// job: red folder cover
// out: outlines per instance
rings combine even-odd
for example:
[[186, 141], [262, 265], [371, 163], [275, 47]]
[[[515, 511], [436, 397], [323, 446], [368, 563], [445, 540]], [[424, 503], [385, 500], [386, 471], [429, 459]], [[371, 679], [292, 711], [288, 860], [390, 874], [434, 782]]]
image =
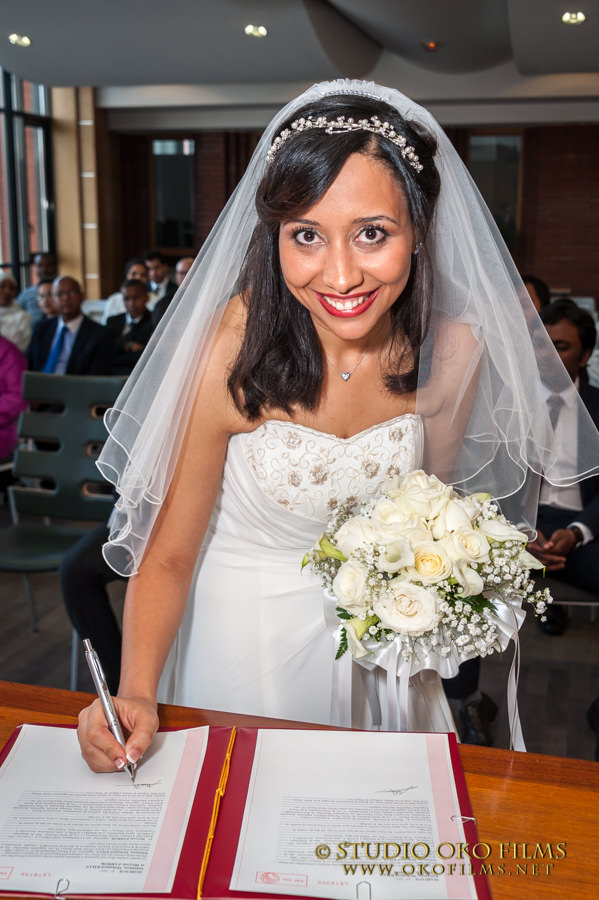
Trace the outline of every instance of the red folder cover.
[[[229, 889], [240, 833], [254, 758], [258, 729], [210, 726], [208, 744], [171, 892], [167, 894], [151, 894], [145, 895], [156, 899], [187, 900], [198, 898], [205, 900], [239, 899], [245, 896], [259, 900], [287, 900], [291, 893], [281, 894], [233, 891]], [[455, 737], [452, 733], [448, 737], [453, 774], [467, 843], [476, 844], [478, 840], [475, 821], [473, 817]], [[490, 900], [491, 896], [485, 874], [477, 874], [474, 880], [479, 900]], [[84, 897], [138, 898], [141, 894], [73, 894], [66, 891], [65, 897]], [[0, 766], [4, 761], [17, 737], [18, 728], [0, 754]], [[0, 896], [20, 897], [49, 895], [5, 891], [0, 888]], [[481, 862], [472, 858], [472, 871], [480, 872]]]

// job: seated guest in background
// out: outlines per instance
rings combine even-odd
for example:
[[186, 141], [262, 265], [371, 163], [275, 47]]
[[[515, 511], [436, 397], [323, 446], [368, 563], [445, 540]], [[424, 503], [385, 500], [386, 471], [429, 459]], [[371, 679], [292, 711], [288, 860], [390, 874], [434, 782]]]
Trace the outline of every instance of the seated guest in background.
[[58, 314], [56, 306], [54, 302], [53, 293], [53, 278], [42, 278], [37, 285], [37, 290], [38, 306], [42, 313], [42, 318], [49, 319], [54, 319]]
[[107, 565], [102, 554], [102, 546], [108, 539], [108, 525], [103, 523], [84, 535], [66, 554], [60, 568], [60, 581], [63, 598], [70, 620], [82, 640], [89, 639], [102, 662], [110, 692], [116, 694], [119, 682], [121, 658], [121, 634], [118, 622], [112, 608], [106, 586], [111, 581], [125, 579]]
[[20, 413], [25, 409], [26, 405], [23, 399], [23, 373], [27, 368], [27, 360], [24, 354], [10, 341], [0, 335], [0, 460], [11, 456], [17, 443], [17, 420]]
[[105, 328], [82, 314], [81, 307], [84, 297], [79, 283], [69, 275], [56, 278], [53, 284], [53, 297], [58, 313], [56, 318], [43, 320], [37, 323], [34, 330], [28, 354], [29, 367], [33, 370], [56, 374], [82, 375], [91, 374], [110, 374], [110, 347]]
[[150, 282], [150, 289], [155, 293], [158, 300], [170, 295], [172, 297], [176, 291], [178, 285], [170, 278], [168, 262], [165, 256], [159, 250], [150, 250], [146, 252], [144, 259], [148, 270]]
[[[125, 265], [123, 282], [129, 279], [134, 279], [139, 280], [148, 285], [149, 278], [148, 270], [144, 259], [140, 257], [136, 257], [129, 260]], [[103, 314], [102, 323], [105, 324], [111, 317], [125, 313], [125, 307], [121, 289], [110, 295], [105, 302]], [[150, 290], [148, 286], [148, 300], [147, 309], [152, 310], [157, 300], [157, 295]]]
[[550, 304], [551, 298], [549, 287], [542, 279], [530, 274], [526, 274], [521, 276], [524, 283], [538, 313], [541, 309]]
[[22, 352], [26, 352], [31, 336], [31, 319], [28, 313], [21, 308], [15, 301], [17, 293], [17, 284], [13, 274], [3, 269], [0, 273], [0, 335], [14, 343]]
[[148, 299], [148, 292], [146, 283], [136, 279], [128, 279], [123, 284], [121, 290], [123, 296], [126, 313], [109, 318], [106, 327], [112, 348], [112, 373], [119, 375], [129, 375], [140, 357], [153, 331], [152, 315], [146, 307]]
[[[194, 257], [184, 257], [178, 260], [175, 269], [175, 281], [177, 288], [181, 285], [193, 263]], [[174, 292], [170, 292], [158, 300], [152, 312], [154, 326], [156, 326], [164, 314], [174, 296]]]
[[[567, 487], [556, 487], [544, 481], [541, 490], [537, 522], [538, 538], [527, 547], [544, 565], [552, 577], [599, 595], [599, 477], [593, 477]], [[578, 420], [574, 405], [577, 390], [595, 424], [599, 426], [599, 390], [589, 385], [585, 368], [596, 341], [596, 330], [592, 316], [565, 297], [541, 309], [541, 319], [572, 381], [572, 386], [558, 394], [548, 394], [547, 401], [552, 421], [555, 425], [555, 437], [563, 464], [563, 477], [576, 469], [578, 448]], [[554, 604], [548, 610], [546, 622], [540, 622], [540, 626], [547, 634], [558, 635], [565, 631], [567, 620], [563, 608]]]
[[57, 271], [56, 260], [53, 254], [49, 253], [39, 253], [34, 256], [33, 263], [36, 284], [26, 288], [18, 295], [17, 302], [21, 308], [25, 310], [30, 316], [33, 324], [42, 319], [43, 315], [38, 304], [38, 287], [42, 280], [49, 279], [51, 281], [56, 277]]

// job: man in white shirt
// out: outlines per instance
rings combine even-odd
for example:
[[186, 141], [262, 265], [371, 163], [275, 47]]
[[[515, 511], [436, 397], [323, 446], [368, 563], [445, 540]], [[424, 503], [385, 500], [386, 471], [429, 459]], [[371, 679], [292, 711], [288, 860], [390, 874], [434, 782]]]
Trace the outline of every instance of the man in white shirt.
[[[594, 477], [567, 487], [558, 487], [543, 481], [537, 520], [538, 537], [528, 548], [546, 567], [551, 576], [599, 595], [599, 477]], [[596, 329], [591, 315], [569, 300], [564, 298], [544, 307], [540, 314], [549, 335], [572, 381], [572, 387], [547, 398], [551, 417], [555, 422], [555, 438], [560, 460], [559, 476], [567, 479], [569, 469], [576, 470], [578, 418], [574, 403], [577, 391], [595, 424], [599, 427], [599, 390], [589, 385], [585, 367], [596, 343]], [[564, 633], [567, 621], [561, 607], [551, 607], [546, 623], [540, 623], [546, 633], [556, 635]]]

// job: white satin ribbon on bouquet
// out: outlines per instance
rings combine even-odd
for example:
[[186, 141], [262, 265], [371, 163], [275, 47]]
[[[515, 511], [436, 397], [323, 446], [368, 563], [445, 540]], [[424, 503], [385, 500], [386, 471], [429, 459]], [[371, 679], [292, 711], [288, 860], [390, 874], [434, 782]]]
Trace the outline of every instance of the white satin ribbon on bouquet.
[[[454, 643], [449, 654], [443, 656], [435, 650], [418, 647], [418, 651], [406, 660], [401, 654], [401, 640], [397, 639], [382, 646], [374, 640], [364, 639], [361, 643], [365, 655], [355, 659], [350, 648], [334, 663], [331, 708], [331, 722], [340, 727], [352, 727], [352, 680], [355, 675], [354, 664], [366, 670], [363, 675], [373, 726], [381, 728], [382, 716], [375, 675], [377, 668], [387, 672], [386, 709], [386, 730], [410, 731], [408, 690], [412, 676], [420, 673], [422, 680], [435, 673], [444, 679], [456, 677], [460, 664], [477, 655], [473, 653], [460, 653]], [[500, 601], [495, 613], [489, 616], [497, 631], [497, 638], [502, 651], [513, 639], [515, 647], [507, 685], [507, 701], [511, 749], [526, 752], [517, 705], [517, 687], [520, 657], [518, 632], [527, 614], [521, 607]], [[337, 600], [332, 593], [325, 591], [325, 618], [327, 626], [338, 648], [344, 623], [339, 620], [336, 611]]]

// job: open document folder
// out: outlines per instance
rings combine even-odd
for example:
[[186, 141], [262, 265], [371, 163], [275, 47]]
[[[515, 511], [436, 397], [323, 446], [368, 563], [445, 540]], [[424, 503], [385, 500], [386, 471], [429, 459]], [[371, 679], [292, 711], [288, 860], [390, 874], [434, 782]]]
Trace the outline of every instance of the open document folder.
[[126, 774], [94, 775], [80, 757], [75, 731], [71, 728], [25, 725], [16, 731], [4, 752], [0, 775], [0, 891], [7, 893], [121, 897], [141, 895], [178, 898], [307, 897], [358, 900], [417, 900], [489, 898], [486, 877], [465, 846], [478, 841], [453, 734], [382, 733], [205, 727], [158, 733], [132, 783]]

